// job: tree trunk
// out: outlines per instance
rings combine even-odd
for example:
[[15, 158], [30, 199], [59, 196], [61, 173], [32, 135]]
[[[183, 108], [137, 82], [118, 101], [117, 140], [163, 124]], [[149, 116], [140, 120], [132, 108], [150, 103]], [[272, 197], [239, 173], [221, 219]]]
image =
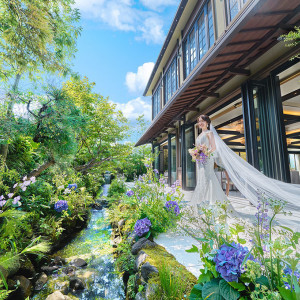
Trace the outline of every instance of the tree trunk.
[[78, 166], [74, 168], [77, 171], [82, 173], [86, 173], [88, 170], [101, 165], [103, 162], [108, 161], [112, 159], [112, 157], [109, 157], [102, 160], [98, 161], [95, 158], [93, 159], [89, 162], [84, 165]]
[[[4, 163], [6, 162], [8, 151], [8, 144], [3, 144], [1, 145], [0, 146], [0, 155]], [[9, 95], [10, 100], [9, 102], [7, 112], [7, 117], [11, 117], [13, 113], [14, 98], [13, 97], [10, 93]], [[17, 74], [15, 78], [15, 81], [12, 88], [12, 93], [14, 93], [17, 91], [19, 83], [21, 76], [21, 74]]]
[[55, 161], [53, 157], [51, 160], [45, 163], [36, 169], [31, 172], [27, 175], [28, 178], [33, 177], [31, 176], [37, 177], [45, 170], [49, 168], [51, 166], [55, 164]]

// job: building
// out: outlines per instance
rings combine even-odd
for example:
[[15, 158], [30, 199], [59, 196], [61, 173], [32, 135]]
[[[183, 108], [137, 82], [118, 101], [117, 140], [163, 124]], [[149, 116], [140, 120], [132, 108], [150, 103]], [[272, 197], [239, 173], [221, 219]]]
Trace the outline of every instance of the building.
[[158, 154], [154, 166], [162, 173], [168, 172], [169, 185], [178, 178], [182, 183], [183, 188], [187, 190], [195, 188], [195, 166], [186, 150], [192, 148], [198, 133], [195, 126], [197, 117], [201, 114], [209, 115], [215, 127], [222, 138], [232, 149], [267, 176], [288, 182], [299, 183], [300, 159], [300, 59], [290, 60], [299, 51], [299, 46], [287, 47], [280, 37], [300, 24], [300, 0], [182, 0], [179, 6], [144, 93], [144, 96], [152, 96], [152, 123], [136, 144], [152, 143], [154, 152]]

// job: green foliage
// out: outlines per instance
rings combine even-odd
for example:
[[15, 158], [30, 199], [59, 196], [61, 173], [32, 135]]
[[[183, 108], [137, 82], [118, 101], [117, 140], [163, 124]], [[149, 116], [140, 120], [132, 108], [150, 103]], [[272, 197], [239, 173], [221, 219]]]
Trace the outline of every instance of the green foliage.
[[135, 257], [131, 252], [131, 248], [130, 244], [126, 241], [125, 241], [117, 245], [119, 246], [116, 249], [119, 254], [115, 260], [116, 266], [119, 272], [124, 272], [126, 271], [132, 274], [134, 269], [135, 263]]
[[113, 180], [112, 181], [108, 191], [108, 197], [112, 197], [117, 199], [118, 198], [123, 194], [126, 192], [125, 177], [121, 176], [119, 176]]
[[163, 264], [158, 268], [159, 272], [159, 276], [161, 289], [160, 293], [161, 295], [161, 299], [172, 300], [176, 300], [183, 299], [185, 296], [185, 292], [187, 288], [187, 282], [183, 281], [181, 276], [177, 274], [173, 273], [173, 272], [169, 266], [165, 264]]
[[102, 173], [98, 172], [97, 168], [96, 170], [89, 170], [91, 171], [83, 175], [82, 176], [82, 180], [87, 190], [87, 192], [93, 196], [93, 198], [96, 198], [102, 186], [105, 182], [104, 178]]
[[[300, 27], [295, 26], [294, 30], [293, 30], [286, 34], [281, 36], [281, 37], [284, 41], [286, 44], [286, 46], [291, 47], [297, 46], [300, 42]], [[299, 53], [292, 58], [298, 58], [300, 57], [300, 53]]]

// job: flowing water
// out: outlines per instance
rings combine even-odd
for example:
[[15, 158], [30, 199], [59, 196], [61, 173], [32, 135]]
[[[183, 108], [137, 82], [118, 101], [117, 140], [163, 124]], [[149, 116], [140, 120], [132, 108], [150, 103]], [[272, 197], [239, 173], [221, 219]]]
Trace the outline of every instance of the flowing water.
[[[123, 283], [120, 277], [115, 271], [110, 238], [111, 230], [109, 223], [105, 220], [106, 214], [105, 208], [102, 210], [91, 210], [92, 215], [87, 228], [82, 230], [74, 240], [61, 250], [55, 254], [62, 257], [67, 260], [67, 264], [55, 274], [49, 277], [48, 282], [40, 293], [34, 296], [34, 300], [44, 300], [50, 294], [57, 290], [61, 290], [68, 287], [70, 277], [65, 274], [62, 269], [69, 265], [72, 260], [76, 258], [81, 258], [89, 262], [86, 268], [77, 268], [75, 276], [83, 280], [86, 288], [83, 291], [69, 292], [68, 296], [73, 299], [92, 300], [101, 299], [120, 300], [125, 299]], [[107, 195], [108, 185], [105, 185], [103, 189], [103, 195]]]

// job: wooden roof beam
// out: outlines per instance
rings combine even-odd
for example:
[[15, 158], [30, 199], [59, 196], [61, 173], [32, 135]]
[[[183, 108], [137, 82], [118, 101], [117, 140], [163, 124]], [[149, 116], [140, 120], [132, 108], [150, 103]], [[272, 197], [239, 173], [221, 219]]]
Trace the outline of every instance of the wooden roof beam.
[[219, 98], [219, 93], [209, 92], [204, 92], [200, 94], [203, 96], [210, 97], [214, 97]]
[[250, 70], [248, 70], [240, 68], [229, 68], [229, 72], [233, 74], [243, 75], [248, 76], [250, 76], [251, 73]]

